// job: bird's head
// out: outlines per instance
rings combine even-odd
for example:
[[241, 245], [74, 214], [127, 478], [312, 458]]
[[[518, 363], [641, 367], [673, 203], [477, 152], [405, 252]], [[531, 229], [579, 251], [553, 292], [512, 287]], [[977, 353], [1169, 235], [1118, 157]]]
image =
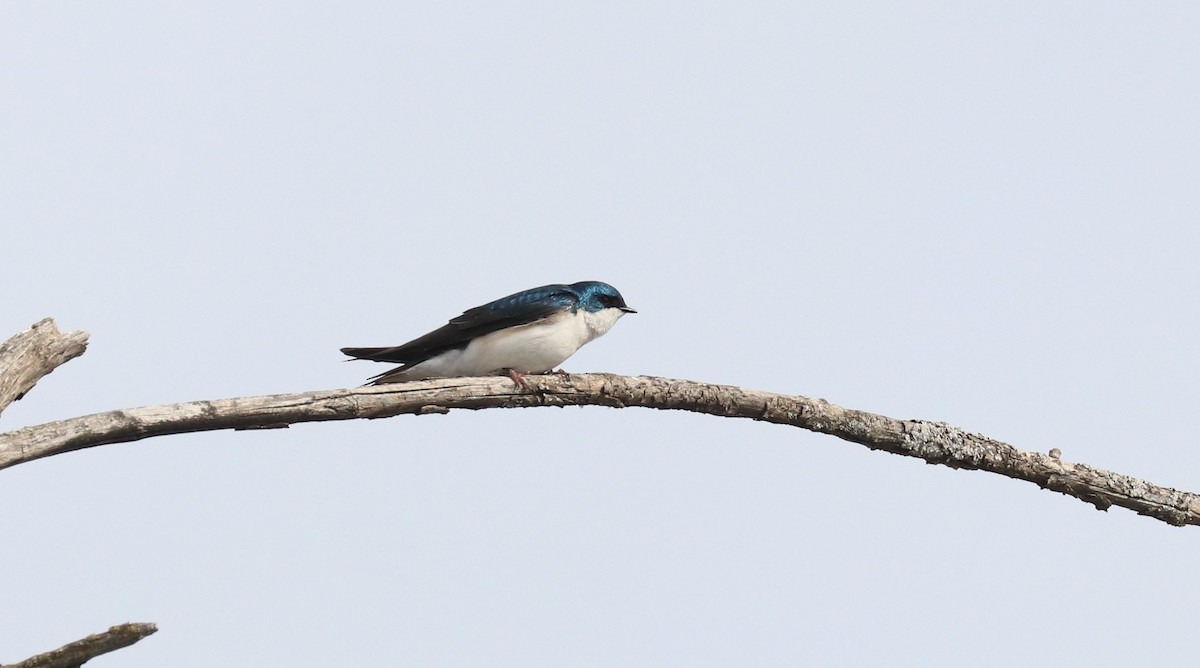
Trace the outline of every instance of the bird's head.
[[627, 305], [619, 291], [607, 283], [596, 281], [585, 281], [572, 284], [570, 287], [580, 295], [580, 307], [586, 311], [592, 313], [600, 312], [606, 309], [615, 309], [621, 313], [637, 313], [634, 309]]

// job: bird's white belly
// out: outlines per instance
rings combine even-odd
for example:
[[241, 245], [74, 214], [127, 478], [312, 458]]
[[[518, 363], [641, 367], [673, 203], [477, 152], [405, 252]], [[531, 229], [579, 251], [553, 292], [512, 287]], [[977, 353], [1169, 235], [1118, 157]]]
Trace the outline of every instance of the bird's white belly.
[[541, 373], [551, 370], [571, 356], [591, 338], [581, 313], [563, 313], [535, 323], [494, 332], [474, 340], [468, 345], [458, 363], [461, 375], [482, 375], [509, 369], [524, 373]]
[[413, 366], [405, 375], [411, 378], [473, 376], [494, 374], [508, 368], [523, 373], [544, 373], [557, 367], [586, 343], [608, 331], [622, 313], [612, 308], [613, 314], [588, 313], [582, 310], [557, 314], [538, 322], [493, 332], [473, 340], [464, 349], [452, 350]]

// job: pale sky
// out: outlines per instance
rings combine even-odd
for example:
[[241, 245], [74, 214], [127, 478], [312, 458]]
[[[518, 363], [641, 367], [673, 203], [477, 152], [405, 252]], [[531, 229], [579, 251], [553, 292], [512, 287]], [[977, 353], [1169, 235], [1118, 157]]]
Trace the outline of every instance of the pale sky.
[[[895, 417], [934, 420], [1183, 490], [1200, 491], [1200, 457], [1191, 420], [1200, 401], [1200, 39], [1200, 4], [1166, 3], [439, 3], [55, 2], [0, 3], [0, 261], [6, 271], [0, 341], [45, 316], [93, 334], [87, 354], [59, 369], [0, 417], [2, 430], [120, 407], [354, 386], [386, 366], [343, 362], [338, 347], [402, 344], [476, 304], [544, 283], [607, 280], [638, 310], [563, 365], [569, 370], [672, 376], [810, 396]], [[388, 665], [436, 666], [1195, 665], [1200, 531], [1089, 505], [1000, 476], [931, 466], [800, 430], [689, 414], [586, 408], [505, 410], [177, 436], [72, 453], [0, 471], [0, 663], [16, 661], [125, 621], [157, 622], [159, 634], [93, 662], [97, 668]]]

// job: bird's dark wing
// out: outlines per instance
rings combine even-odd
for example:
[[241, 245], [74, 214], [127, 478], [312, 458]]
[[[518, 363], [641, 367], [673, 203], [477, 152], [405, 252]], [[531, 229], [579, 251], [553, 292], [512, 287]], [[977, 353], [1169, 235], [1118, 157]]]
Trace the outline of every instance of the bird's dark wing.
[[356, 358], [377, 361], [410, 364], [415, 364], [448, 350], [465, 346], [473, 339], [495, 331], [538, 321], [561, 311], [572, 309], [578, 305], [580, 295], [569, 286], [556, 284], [526, 290], [468, 310], [440, 328], [400, 346], [376, 348], [342, 348], [341, 352]]

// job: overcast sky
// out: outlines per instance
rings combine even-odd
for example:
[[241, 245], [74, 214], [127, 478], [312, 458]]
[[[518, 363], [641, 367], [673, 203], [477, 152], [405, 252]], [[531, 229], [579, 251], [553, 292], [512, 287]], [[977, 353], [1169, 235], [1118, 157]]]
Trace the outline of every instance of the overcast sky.
[[[1193, 422], [1200, 399], [1200, 39], [1200, 6], [1193, 2], [840, 3], [74, 2], [0, 3], [0, 341], [45, 316], [93, 334], [87, 354], [54, 372], [0, 418], [2, 430], [119, 407], [353, 386], [386, 366], [343, 362], [338, 347], [400, 344], [487, 300], [544, 283], [606, 280], [638, 311], [563, 365], [569, 370], [679, 377], [817, 397], [894, 417], [930, 419], [1181, 489], [1200, 491], [1200, 460]], [[932, 466], [783, 426], [636, 409], [493, 410], [161, 438], [57, 456], [0, 473], [0, 663], [11, 662], [125, 621], [155, 621], [161, 632], [94, 665], [136, 667], [408, 665], [416, 666], [1195, 665], [1200, 532], [1085, 503], [998, 476]]]

